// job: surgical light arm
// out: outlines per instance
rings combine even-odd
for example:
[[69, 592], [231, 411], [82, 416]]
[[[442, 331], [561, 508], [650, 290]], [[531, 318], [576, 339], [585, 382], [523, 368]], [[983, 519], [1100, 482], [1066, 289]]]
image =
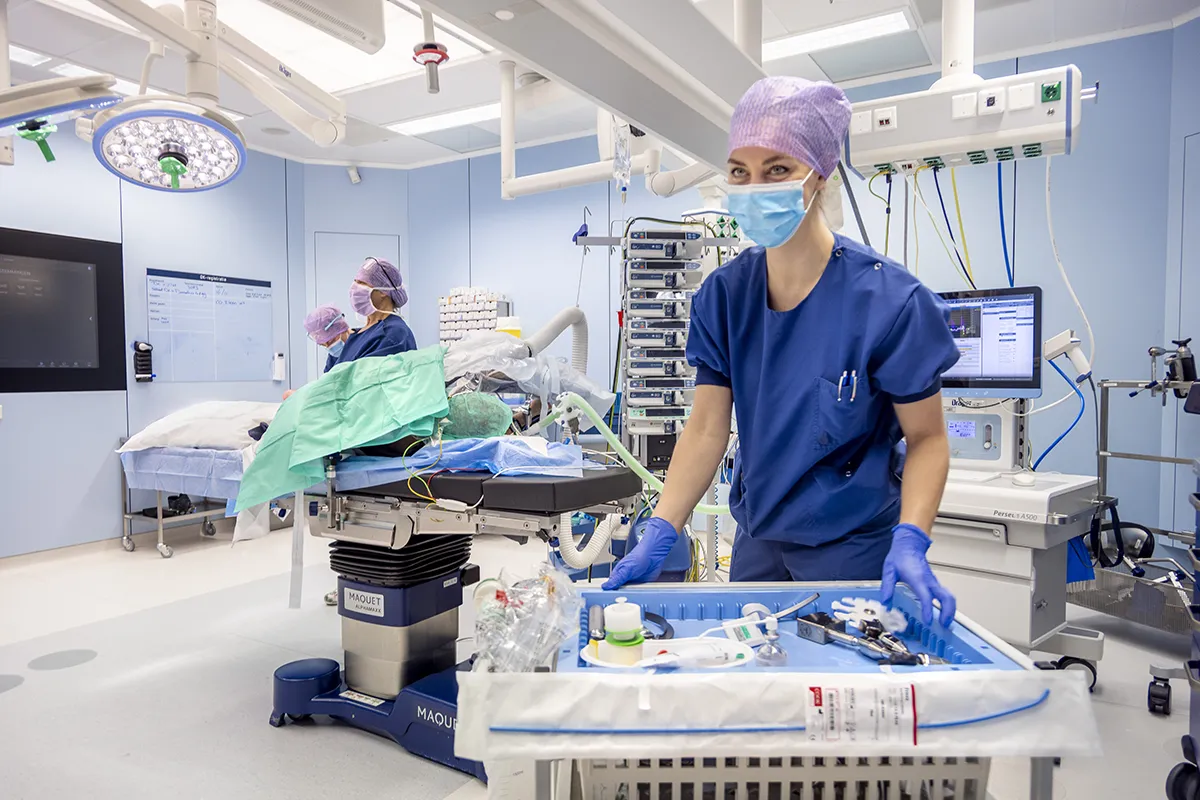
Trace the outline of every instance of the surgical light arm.
[[204, 43], [201, 36], [190, 31], [180, 23], [140, 0], [91, 0], [95, 5], [107, 11], [146, 35], [168, 44], [189, 57], [199, 57], [204, 51]]
[[325, 119], [309, 112], [276, 87], [267, 79], [238, 59], [227, 54], [222, 54], [220, 60], [222, 70], [293, 127], [320, 147], [330, 147], [345, 139], [346, 121], [344, 112]]

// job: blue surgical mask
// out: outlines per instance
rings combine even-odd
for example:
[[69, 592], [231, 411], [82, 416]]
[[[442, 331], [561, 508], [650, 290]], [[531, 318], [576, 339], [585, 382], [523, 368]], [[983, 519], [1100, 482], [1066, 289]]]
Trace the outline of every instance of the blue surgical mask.
[[339, 340], [332, 343], [328, 348], [328, 352], [334, 359], [338, 359], [342, 353], [346, 343], [342, 340]]
[[804, 185], [815, 171], [811, 171], [803, 180], [777, 183], [742, 185], [732, 185], [728, 187], [727, 207], [747, 237], [757, 244], [770, 248], [780, 246], [787, 242], [798, 230], [808, 210], [804, 203]]

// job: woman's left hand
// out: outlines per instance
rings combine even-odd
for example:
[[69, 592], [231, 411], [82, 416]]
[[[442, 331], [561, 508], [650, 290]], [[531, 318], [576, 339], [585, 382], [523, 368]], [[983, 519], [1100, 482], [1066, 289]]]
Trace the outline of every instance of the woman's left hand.
[[933, 541], [917, 526], [902, 522], [893, 529], [893, 542], [884, 563], [882, 581], [882, 602], [890, 606], [897, 582], [903, 582], [911, 588], [920, 602], [923, 622], [927, 625], [932, 624], [935, 598], [940, 603], [941, 609], [939, 620], [943, 626], [948, 627], [952, 624], [956, 611], [956, 601], [954, 596], [942, 586], [932, 572], [925, 554]]

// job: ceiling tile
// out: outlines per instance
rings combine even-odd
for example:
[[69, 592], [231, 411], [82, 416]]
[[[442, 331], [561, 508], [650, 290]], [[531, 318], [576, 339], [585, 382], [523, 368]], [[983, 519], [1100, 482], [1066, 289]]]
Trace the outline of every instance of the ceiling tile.
[[847, 81], [880, 75], [897, 71], [929, 66], [932, 62], [917, 32], [912, 31], [856, 43], [812, 54], [812, 58], [833, 82]]
[[416, 137], [427, 142], [464, 154], [490, 148], [498, 147], [500, 143], [499, 135], [476, 125], [469, 125], [450, 129], [432, 132]]
[[13, 43], [47, 54], [65, 55], [113, 35], [113, 30], [82, 19], [72, 14], [35, 2], [28, 2], [16, 8], [9, 8], [9, 33]]
[[837, 2], [810, 0], [766, 0], [769, 6], [788, 33], [797, 33], [826, 28], [843, 23], [880, 15], [887, 12], [907, 8], [909, 4], [906, 0], [845, 0]]
[[[1053, 0], [1053, 32], [1056, 40], [1066, 40], [1097, 35], [1122, 30], [1127, 0]], [[1160, 4], [1159, 0], [1151, 0], [1147, 5]], [[1032, 24], [1043, 24], [1042, 19], [1035, 19]], [[1134, 0], [1140, 4], [1147, 0]]]
[[809, 54], [799, 54], [786, 58], [769, 61], [764, 64], [764, 70], [770, 75], [784, 75], [803, 78], [810, 80], [819, 81], [829, 80], [829, 78]]
[[[695, 5], [713, 25], [723, 31], [732, 41], [733, 35], [733, 0], [698, 0]], [[764, 3], [763, 14], [763, 37], [765, 41], [787, 35], [788, 30], [779, 19], [772, 9], [770, 3]]]
[[452, 61], [440, 71], [441, 91], [437, 94], [428, 94], [423, 72], [382, 85], [343, 94], [349, 113], [380, 125], [426, 116], [497, 101], [499, 97], [499, 69], [495, 59], [478, 57], [472, 60]]
[[1200, 5], [1194, 1], [1181, 3], [1185, 7], [1180, 8], [1181, 4], [1178, 0], [1135, 0], [1126, 4], [1122, 21], [1124, 27], [1137, 27], [1165, 22]]
[[[924, 23], [941, 21], [943, 0], [913, 0], [913, 4]], [[1029, 0], [975, 0], [976, 13], [1011, 5], [1018, 5], [1029, 2]]]

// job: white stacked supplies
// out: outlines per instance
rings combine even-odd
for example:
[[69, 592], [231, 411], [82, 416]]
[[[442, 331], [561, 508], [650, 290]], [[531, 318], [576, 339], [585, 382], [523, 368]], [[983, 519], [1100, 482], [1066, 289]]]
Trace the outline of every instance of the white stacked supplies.
[[510, 316], [512, 311], [512, 304], [507, 296], [481, 287], [455, 287], [448, 295], [439, 298], [440, 342], [449, 342], [461, 339], [477, 331], [492, 331], [497, 329], [499, 319]]

